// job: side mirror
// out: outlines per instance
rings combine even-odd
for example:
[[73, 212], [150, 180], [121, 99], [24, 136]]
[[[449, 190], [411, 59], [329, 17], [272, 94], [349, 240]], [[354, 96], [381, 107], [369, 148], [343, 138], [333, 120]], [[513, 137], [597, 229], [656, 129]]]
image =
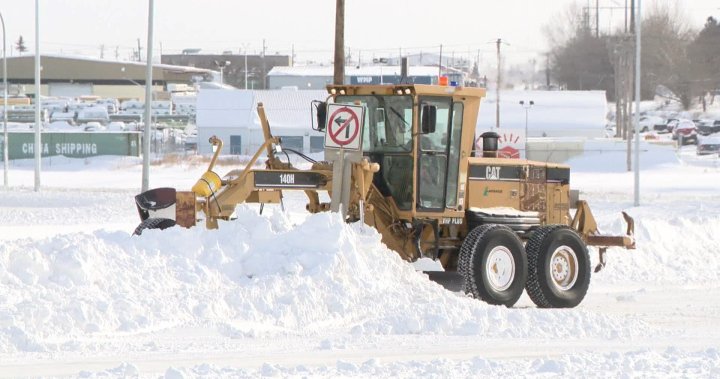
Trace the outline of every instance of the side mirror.
[[315, 100], [312, 105], [315, 107], [316, 114], [317, 128], [313, 127], [313, 129], [322, 132], [325, 130], [327, 119], [327, 103]]
[[422, 113], [421, 122], [421, 134], [427, 134], [434, 133], [436, 128], [437, 112], [436, 106], [426, 104], [422, 106], [421, 115]]

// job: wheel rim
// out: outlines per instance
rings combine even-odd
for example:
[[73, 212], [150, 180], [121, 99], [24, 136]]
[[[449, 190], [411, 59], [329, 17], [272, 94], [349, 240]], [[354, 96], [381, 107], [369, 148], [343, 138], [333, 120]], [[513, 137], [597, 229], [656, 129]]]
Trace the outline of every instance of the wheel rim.
[[559, 289], [565, 291], [571, 289], [577, 280], [579, 269], [577, 256], [574, 250], [567, 246], [563, 245], [555, 249], [551, 256], [550, 265], [550, 272], [552, 279], [552, 283]]
[[504, 246], [497, 246], [489, 252], [486, 268], [486, 272], [488, 280], [493, 289], [497, 291], [503, 291], [509, 288], [513, 282], [515, 271], [515, 265], [512, 254], [508, 248]]

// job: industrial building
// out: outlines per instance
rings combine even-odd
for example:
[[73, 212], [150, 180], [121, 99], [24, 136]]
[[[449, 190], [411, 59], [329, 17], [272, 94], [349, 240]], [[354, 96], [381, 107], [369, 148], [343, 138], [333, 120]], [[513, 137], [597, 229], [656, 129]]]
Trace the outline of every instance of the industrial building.
[[[102, 97], [144, 99], [145, 91], [146, 62], [117, 61], [92, 58], [51, 55], [42, 55], [40, 59], [41, 69], [41, 95], [48, 96], [77, 97], [90, 95]], [[166, 90], [168, 83], [189, 84], [213, 78], [213, 71], [208, 69], [161, 64], [153, 64], [153, 91]], [[27, 94], [36, 94], [34, 73], [35, 59], [32, 54], [7, 58], [8, 74], [8, 87]]]
[[268, 89], [266, 79], [268, 72], [277, 66], [289, 66], [291, 62], [289, 55], [255, 55], [235, 54], [228, 52], [221, 54], [200, 54], [200, 49], [186, 49], [183, 54], [163, 54], [160, 61], [164, 64], [201, 68], [218, 72], [217, 81], [241, 89]]
[[[436, 66], [409, 66], [407, 78], [403, 78], [401, 74], [401, 66], [374, 65], [361, 67], [345, 66], [345, 83], [350, 84], [367, 84], [367, 85], [408, 83], [417, 84], [437, 84], [440, 72]], [[291, 87], [302, 90], [312, 90], [323, 89], [333, 82], [334, 66], [311, 66], [307, 67], [297, 66], [274, 67], [268, 74], [268, 89], [279, 89]], [[449, 68], [443, 68], [442, 75], [448, 77], [449, 81], [464, 84], [464, 72]]]

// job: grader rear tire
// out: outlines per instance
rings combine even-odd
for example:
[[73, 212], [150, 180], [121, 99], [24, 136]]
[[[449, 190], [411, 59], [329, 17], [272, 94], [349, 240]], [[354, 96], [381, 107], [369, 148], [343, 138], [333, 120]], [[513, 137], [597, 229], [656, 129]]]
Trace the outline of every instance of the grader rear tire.
[[590, 278], [590, 262], [587, 247], [578, 234], [570, 228], [564, 225], [548, 225], [537, 229], [531, 236], [526, 245], [528, 261], [528, 277], [526, 285], [527, 292], [532, 301], [540, 308], [571, 308], [577, 306], [584, 298], [588, 290]]
[[525, 250], [519, 237], [507, 226], [490, 224], [477, 227], [468, 234], [461, 247], [458, 270], [465, 279], [464, 291], [490, 304], [498, 305], [513, 306], [522, 294], [527, 276], [527, 260]]
[[171, 219], [161, 218], [148, 218], [140, 223], [136, 228], [133, 235], [141, 235], [144, 229], [159, 229], [163, 230], [176, 225], [175, 221]]

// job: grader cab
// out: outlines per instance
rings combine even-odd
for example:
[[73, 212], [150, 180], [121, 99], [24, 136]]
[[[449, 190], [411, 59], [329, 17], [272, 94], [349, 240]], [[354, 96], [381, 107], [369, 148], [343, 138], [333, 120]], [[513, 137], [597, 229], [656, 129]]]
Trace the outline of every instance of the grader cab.
[[[311, 162], [310, 168], [301, 170], [278, 158], [283, 141], [273, 136], [262, 103], [257, 106], [266, 141], [243, 169], [233, 170], [221, 177], [213, 171], [223, 143], [213, 136], [209, 141], [217, 148], [207, 170], [190, 191], [177, 191], [171, 188], [154, 189], [136, 196], [136, 204], [142, 221], [136, 230], [136, 235], [149, 228], [191, 227], [203, 218], [207, 228], [218, 228], [221, 221], [231, 221], [236, 206], [241, 203], [280, 203], [283, 190], [303, 190], [308, 198], [307, 211], [312, 212], [339, 211], [348, 222], [362, 222], [377, 229], [386, 245], [408, 261], [429, 258], [439, 262], [444, 271], [428, 273], [430, 278], [492, 304], [513, 306], [524, 290], [538, 307], [574, 307], [582, 301], [589, 286], [590, 260], [587, 246], [597, 246], [601, 254], [597, 272], [605, 265], [604, 252], [610, 245], [634, 249], [633, 220], [624, 213], [628, 226], [625, 236], [601, 235], [588, 205], [569, 188], [570, 168], [566, 165], [497, 157], [497, 134], [483, 133], [483, 148], [476, 151], [475, 129], [480, 104], [485, 89], [427, 85], [328, 85], [328, 100], [312, 104], [317, 123], [313, 127], [325, 133], [325, 160], [317, 161], [300, 154]], [[320, 201], [319, 191], [327, 191], [331, 200], [328, 204]], [[254, 168], [263, 153], [266, 157], [264, 169]]]

